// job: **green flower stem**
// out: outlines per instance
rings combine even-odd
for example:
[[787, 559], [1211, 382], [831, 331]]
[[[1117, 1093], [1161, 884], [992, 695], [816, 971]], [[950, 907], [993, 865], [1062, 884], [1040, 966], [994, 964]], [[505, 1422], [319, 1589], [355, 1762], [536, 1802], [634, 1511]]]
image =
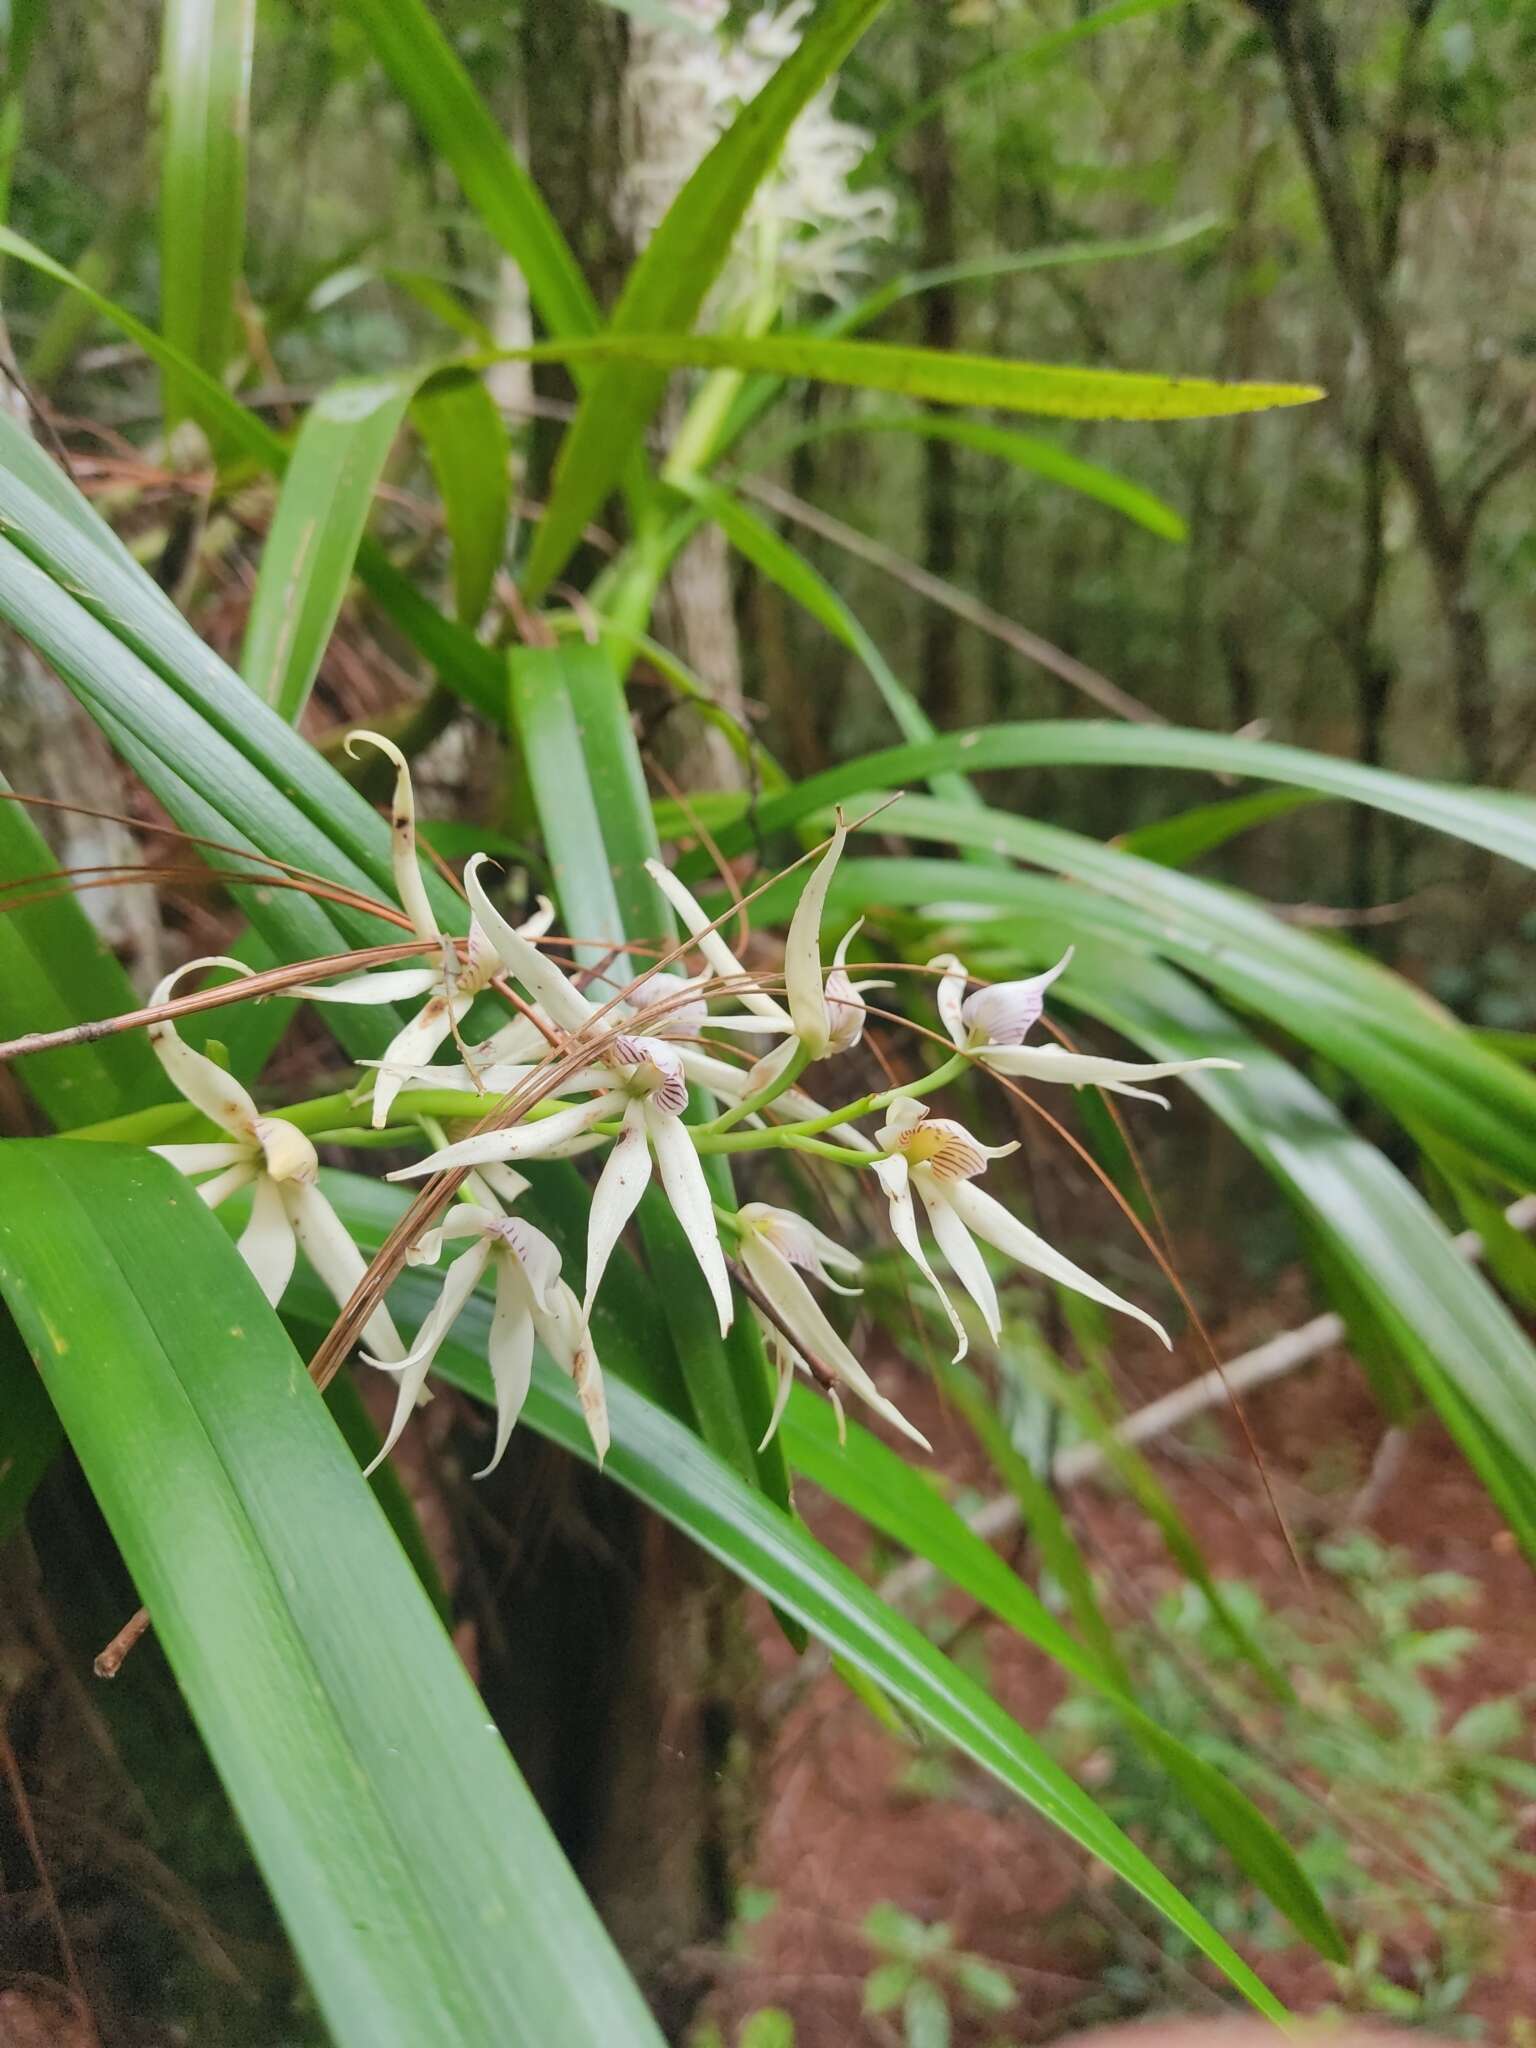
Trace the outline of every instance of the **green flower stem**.
[[[732, 1134], [723, 1144], [718, 1123], [695, 1135], [699, 1151], [770, 1149], [786, 1141], [813, 1137], [822, 1132], [859, 1119], [884, 1108], [898, 1098], [924, 1096], [947, 1084], [966, 1070], [971, 1062], [958, 1052], [932, 1072], [909, 1084], [868, 1094], [854, 1102], [810, 1120], [774, 1126], [766, 1130]], [[867, 1154], [849, 1155], [867, 1164]]]
[[699, 1133], [719, 1134], [730, 1130], [748, 1116], [759, 1113], [793, 1085], [811, 1062], [811, 1055], [803, 1043], [797, 1040], [793, 1056], [782, 1074], [768, 1086], [730, 1108], [707, 1124], [699, 1127]]

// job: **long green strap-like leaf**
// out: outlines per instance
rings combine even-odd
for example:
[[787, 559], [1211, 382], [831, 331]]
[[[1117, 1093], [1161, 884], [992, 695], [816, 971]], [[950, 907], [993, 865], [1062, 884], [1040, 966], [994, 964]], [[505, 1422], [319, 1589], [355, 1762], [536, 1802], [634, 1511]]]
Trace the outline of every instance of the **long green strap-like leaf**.
[[[886, 1605], [783, 1510], [743, 1481], [689, 1430], [619, 1381], [609, 1382], [613, 1442], [604, 1471], [868, 1677], [917, 1723], [960, 1750], [1140, 1890], [1262, 2011], [1279, 2020], [1284, 2011], [1224, 1940], [1039, 1745], [978, 1685]], [[484, 1400], [491, 1389], [484, 1358], [491, 1304], [475, 1299], [438, 1355], [437, 1370]], [[589, 1457], [578, 1409], [558, 1375], [540, 1366], [525, 1411], [525, 1422], [578, 1456]], [[409, 1326], [431, 1305], [432, 1289], [420, 1273], [408, 1276], [391, 1297]], [[381, 1213], [393, 1195], [363, 1186], [358, 1191], [364, 1213]], [[320, 1301], [302, 1286], [297, 1297], [303, 1313], [326, 1320]], [[331, 1183], [349, 1217], [354, 1214], [339, 1180]], [[1300, 1912], [1305, 1880], [1293, 1896]], [[1327, 1916], [1312, 1915], [1321, 1932]]]
[[168, 1165], [140, 1151], [46, 1141], [0, 1146], [0, 1283], [130, 1569], [284, 1919], [336, 2042], [350, 2048], [583, 2048], [658, 2048], [661, 2040], [296, 1355], [222, 1228]]
[[533, 304], [550, 332], [561, 335], [595, 331], [599, 318], [595, 302], [572, 253], [539, 190], [511, 149], [423, 0], [345, 0], [347, 5], [440, 157], [448, 163], [487, 227], [523, 272]]
[[[216, 381], [223, 378], [235, 340], [235, 296], [241, 280], [244, 243], [248, 99], [255, 30], [256, 0], [168, 0], [164, 12], [160, 90], [164, 119], [160, 174], [160, 259], [162, 323], [166, 338]], [[199, 405], [196, 391], [170, 371], [164, 382], [166, 424], [172, 427], [190, 415], [215, 434], [218, 426]]]
[[835, 436], [904, 433], [963, 446], [1005, 462], [1019, 470], [1092, 499], [1164, 539], [1181, 542], [1187, 538], [1187, 524], [1174, 508], [1150, 491], [1102, 465], [1084, 460], [1056, 443], [970, 419], [923, 412], [875, 414], [852, 412], [814, 422], [752, 454], [755, 463], [765, 465], [800, 447]]
[[285, 473], [252, 598], [240, 667], [250, 687], [288, 723], [296, 724], [306, 704], [352, 576], [357, 553], [378, 483], [414, 390], [414, 378], [382, 377], [348, 380], [330, 388], [306, 411]]
[[[797, 116], [846, 56], [886, 0], [830, 0], [806, 30], [798, 46], [694, 170], [636, 261], [608, 325], [614, 338], [691, 329], [726, 261], [755, 190], [769, 172]], [[594, 378], [562, 446], [550, 499], [527, 570], [527, 591], [536, 600], [560, 572], [588, 521], [622, 476], [663, 396], [669, 363], [607, 370]]]
[[[1286, 784], [1370, 806], [1462, 839], [1536, 868], [1536, 802], [1527, 797], [1482, 792], [1365, 766], [1346, 759], [1277, 743], [1174, 727], [1128, 729], [1122, 724], [1087, 719], [1000, 724], [982, 730], [945, 734], [919, 744], [893, 747], [846, 762], [798, 785], [794, 792], [764, 801], [754, 823], [763, 831], [796, 822], [805, 810], [826, 807], [865, 791], [902, 786], [956, 766], [972, 771], [1048, 766], [1184, 769]], [[749, 845], [751, 836], [740, 828], [728, 835], [731, 851]]]
[[[47, 882], [57, 863], [54, 855], [0, 774], [0, 883], [38, 880], [38, 890], [53, 892], [11, 908], [0, 904], [0, 1038], [60, 1029], [134, 1008], [138, 998], [124, 971], [85, 915], [67, 881]], [[158, 1064], [142, 1037], [116, 1037], [42, 1053], [17, 1065], [16, 1074], [56, 1126], [67, 1127], [119, 1115], [162, 1099], [168, 1091]]]
[[503, 561], [510, 510], [510, 455], [507, 431], [500, 410], [478, 375], [436, 379], [416, 398], [411, 412], [431, 462], [452, 547], [455, 608], [459, 624], [472, 631], [490, 599], [495, 576]]

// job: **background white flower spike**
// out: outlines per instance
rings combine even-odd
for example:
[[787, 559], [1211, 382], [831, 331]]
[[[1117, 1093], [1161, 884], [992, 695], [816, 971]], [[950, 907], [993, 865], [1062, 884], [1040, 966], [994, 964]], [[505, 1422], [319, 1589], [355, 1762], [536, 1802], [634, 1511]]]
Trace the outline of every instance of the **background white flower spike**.
[[[252, 1190], [252, 1213], [236, 1247], [269, 1302], [276, 1308], [290, 1280], [300, 1246], [339, 1307], [346, 1304], [366, 1268], [366, 1261], [317, 1184], [318, 1157], [310, 1139], [287, 1120], [263, 1116], [246, 1088], [207, 1056], [184, 1043], [169, 1019], [148, 1027], [148, 1038], [168, 1078], [185, 1099], [229, 1134], [229, 1143], [168, 1144], [152, 1148], [189, 1177], [214, 1172], [197, 1190], [211, 1209], [248, 1185]], [[388, 1312], [380, 1305], [370, 1318], [364, 1335], [378, 1353], [398, 1359], [406, 1354]], [[229, 966], [248, 974], [244, 964], [217, 955], [189, 962], [159, 982], [151, 1000], [157, 1005], [167, 1002], [182, 977], [210, 966]]]

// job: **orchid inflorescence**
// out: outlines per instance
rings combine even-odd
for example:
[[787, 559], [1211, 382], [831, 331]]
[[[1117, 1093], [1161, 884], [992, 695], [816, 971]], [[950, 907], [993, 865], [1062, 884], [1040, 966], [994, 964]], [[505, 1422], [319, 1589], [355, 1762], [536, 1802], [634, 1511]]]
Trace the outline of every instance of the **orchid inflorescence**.
[[[365, 973], [296, 992], [322, 1003], [387, 1004], [424, 998], [367, 1081], [373, 1130], [430, 1143], [430, 1153], [388, 1175], [403, 1183], [457, 1170], [457, 1199], [415, 1235], [408, 1263], [433, 1264], [448, 1243], [464, 1243], [410, 1346], [380, 1303], [362, 1328], [363, 1358], [396, 1378], [397, 1400], [380, 1459], [397, 1443], [448, 1333], [484, 1279], [495, 1283], [487, 1352], [498, 1412], [490, 1470], [501, 1458], [529, 1387], [536, 1342], [571, 1379], [600, 1459], [610, 1439], [602, 1376], [592, 1337], [592, 1311], [613, 1253], [654, 1177], [683, 1228], [724, 1334], [733, 1323], [739, 1285], [758, 1316], [779, 1375], [770, 1438], [797, 1371], [821, 1383], [835, 1403], [847, 1392], [926, 1449], [926, 1441], [879, 1389], [812, 1290], [854, 1293], [861, 1259], [796, 1212], [751, 1200], [735, 1211], [717, 1208], [703, 1161], [709, 1153], [788, 1148], [874, 1178], [898, 1244], [934, 1291], [964, 1356], [968, 1332], [928, 1253], [921, 1224], [995, 1342], [1002, 1328], [996, 1285], [983, 1248], [1140, 1321], [1169, 1343], [1161, 1324], [1049, 1245], [980, 1184], [991, 1162], [1017, 1149], [986, 1144], [921, 1099], [975, 1064], [1005, 1077], [1097, 1087], [1150, 1100], [1141, 1082], [1232, 1062], [1207, 1058], [1145, 1066], [1027, 1042], [1071, 953], [1043, 974], [967, 993], [967, 970], [950, 954], [928, 963], [953, 1056], [926, 1074], [829, 1111], [798, 1085], [807, 1066], [849, 1054], [864, 1036], [870, 983], [848, 973], [852, 927], [825, 966], [820, 927], [847, 830], [841, 814], [798, 899], [778, 976], [750, 972], [681, 880], [655, 860], [648, 870], [705, 963], [689, 978], [663, 963], [599, 1001], [600, 976], [570, 973], [541, 942], [553, 918], [548, 903], [516, 927], [489, 900], [476, 854], [463, 873], [471, 914], [467, 940], [443, 935], [418, 866], [412, 785], [405, 756], [379, 734], [357, 733], [396, 764], [391, 863], [402, 911], [432, 965]], [[363, 1280], [367, 1262], [319, 1185], [316, 1146], [286, 1111], [263, 1114], [245, 1088], [165, 1019], [150, 1027], [150, 1040], [171, 1082], [222, 1134], [217, 1141], [159, 1146], [212, 1207], [248, 1188], [252, 1206], [238, 1249], [274, 1307], [287, 1289], [299, 1248], [342, 1307]], [[516, 1208], [529, 1189], [518, 1166], [598, 1151], [580, 1297], [563, 1276], [560, 1249]], [[487, 1037], [467, 1044], [460, 1029], [493, 983], [514, 997], [516, 1014]], [[451, 1143], [425, 1108], [463, 1095], [467, 1114], [512, 1108]], [[154, 1001], [166, 1005], [178, 980], [198, 967], [241, 963], [204, 959], [167, 976]], [[724, 1106], [706, 1122], [684, 1116], [702, 1094]], [[737, 1039], [770, 1041], [750, 1064], [734, 1051]], [[450, 1040], [458, 1058], [432, 1062]]]

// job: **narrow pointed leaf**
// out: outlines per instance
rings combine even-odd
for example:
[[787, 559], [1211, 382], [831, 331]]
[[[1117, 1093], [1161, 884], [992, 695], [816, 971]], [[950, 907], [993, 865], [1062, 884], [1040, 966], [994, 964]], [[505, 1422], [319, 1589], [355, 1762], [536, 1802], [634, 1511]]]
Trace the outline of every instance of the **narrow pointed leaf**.
[[414, 389], [414, 378], [386, 377], [348, 380], [330, 388], [306, 411], [284, 476], [251, 603], [240, 667], [247, 684], [291, 725], [301, 716], [354, 573], [357, 552], [382, 472]]
[[499, 1738], [427, 1598], [293, 1350], [219, 1224], [164, 1161], [129, 1149], [45, 1141], [0, 1147], [0, 1284], [150, 1611], [165, 1650], [285, 1920], [335, 2041], [347, 2048], [461, 2048], [466, 2041], [659, 2048], [659, 2035]]
[[[255, 33], [256, 0], [166, 0], [159, 86], [164, 117], [160, 172], [161, 322], [166, 338], [212, 378], [222, 380], [236, 340], [235, 300], [242, 280], [249, 86]], [[190, 416], [214, 433], [218, 423], [200, 406], [197, 391], [172, 371], [165, 377], [165, 410], [168, 426]]]

